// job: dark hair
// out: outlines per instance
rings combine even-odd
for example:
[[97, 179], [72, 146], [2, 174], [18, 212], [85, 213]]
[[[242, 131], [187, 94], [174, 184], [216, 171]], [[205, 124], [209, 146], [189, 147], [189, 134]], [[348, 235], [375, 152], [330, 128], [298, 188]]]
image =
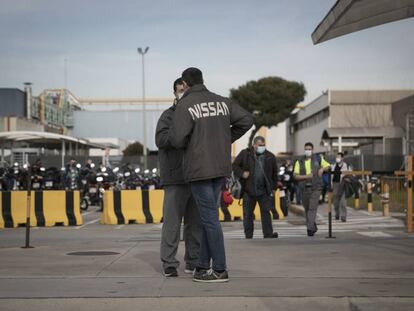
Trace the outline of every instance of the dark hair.
[[338, 152], [337, 155], [339, 155], [343, 158], [344, 157], [344, 153], [342, 152]]
[[200, 69], [194, 67], [190, 67], [183, 71], [182, 76], [182, 80], [190, 87], [191, 87], [198, 84], [203, 84], [203, 78], [201, 70], [198, 70]]
[[179, 78], [175, 80], [173, 85], [173, 89], [174, 93], [175, 93], [177, 89], [177, 85], [182, 85], [183, 83], [183, 82], [182, 78]]
[[265, 142], [265, 138], [262, 136], [256, 136], [253, 141], [253, 144], [255, 144], [259, 141]]
[[311, 142], [306, 142], [304, 146], [305, 147], [309, 146], [309, 148], [310, 146], [313, 150], [314, 146]]

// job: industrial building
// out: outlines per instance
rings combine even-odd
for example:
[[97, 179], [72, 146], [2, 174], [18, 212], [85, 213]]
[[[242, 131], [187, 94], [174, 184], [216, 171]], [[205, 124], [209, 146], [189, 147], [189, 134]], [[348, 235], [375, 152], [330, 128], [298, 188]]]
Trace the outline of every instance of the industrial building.
[[[70, 91], [63, 89], [46, 89], [38, 96], [33, 96], [30, 82], [25, 84], [25, 91], [15, 88], [0, 88], [0, 128], [1, 160], [2, 164], [7, 158], [9, 163], [14, 162], [23, 163], [30, 162], [33, 158], [42, 157], [57, 158], [59, 163], [64, 163], [65, 157], [80, 156], [88, 157], [91, 148], [105, 149], [108, 145], [104, 145], [97, 142], [95, 143], [85, 139], [68, 136], [68, 132], [74, 127], [74, 112], [81, 109], [78, 99]], [[114, 144], [109, 144], [113, 148], [119, 148]]]

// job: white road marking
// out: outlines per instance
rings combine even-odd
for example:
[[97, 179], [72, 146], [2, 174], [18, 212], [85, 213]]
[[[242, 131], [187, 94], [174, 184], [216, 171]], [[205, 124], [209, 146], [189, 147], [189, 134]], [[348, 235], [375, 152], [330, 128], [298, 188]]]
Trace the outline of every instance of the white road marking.
[[392, 235], [390, 234], [379, 231], [372, 231], [370, 232], [356, 232], [359, 234], [364, 236], [373, 237], [392, 237]]
[[116, 229], [120, 229], [124, 227], [126, 225], [120, 225], [115, 228]]
[[100, 221], [100, 218], [87, 222], [81, 226], [73, 228], [77, 230], [82, 228], [86, 226], [97, 222]]
[[94, 213], [96, 211], [91, 211], [87, 212], [83, 212], [81, 213], [83, 217], [84, 216]]

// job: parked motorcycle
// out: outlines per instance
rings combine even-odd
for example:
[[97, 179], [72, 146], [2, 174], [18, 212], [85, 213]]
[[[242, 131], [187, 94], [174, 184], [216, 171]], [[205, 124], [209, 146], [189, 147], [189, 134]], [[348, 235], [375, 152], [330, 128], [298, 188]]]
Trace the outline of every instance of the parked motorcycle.
[[45, 170], [43, 180], [43, 189], [48, 190], [57, 190], [62, 189], [62, 187], [59, 169], [55, 167], [50, 167]]
[[288, 215], [289, 201], [289, 189], [291, 188], [291, 184], [293, 180], [293, 174], [287, 170], [285, 166], [281, 166], [279, 170], [279, 181], [278, 186], [279, 190], [280, 206], [285, 217], [286, 216]]
[[9, 191], [12, 189], [13, 183], [12, 176], [9, 172], [9, 169], [1, 167], [0, 170], [0, 191]]
[[155, 168], [151, 171], [148, 169], [147, 168], [144, 172], [143, 179], [143, 184], [142, 189], [145, 190], [152, 190], [159, 189], [160, 187], [160, 179], [157, 173], [158, 170]]
[[31, 189], [37, 191], [42, 190], [43, 188], [43, 180], [44, 176], [43, 176], [46, 170], [44, 167], [32, 167], [31, 176], [30, 175], [31, 181]]
[[12, 173], [13, 183], [13, 190], [27, 190], [27, 185], [28, 181], [27, 180], [28, 174], [27, 169], [28, 171], [28, 165], [26, 164], [21, 168], [17, 162], [13, 165]]

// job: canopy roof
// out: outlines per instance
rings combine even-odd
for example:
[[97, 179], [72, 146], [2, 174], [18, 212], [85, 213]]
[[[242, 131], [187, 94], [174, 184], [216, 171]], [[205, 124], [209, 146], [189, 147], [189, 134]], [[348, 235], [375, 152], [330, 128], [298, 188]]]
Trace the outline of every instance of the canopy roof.
[[338, 0], [319, 24], [312, 34], [313, 43], [316, 44], [344, 35], [372, 27], [399, 20], [412, 17], [414, 16], [414, 0]]
[[330, 128], [325, 130], [322, 135], [322, 139], [329, 139], [341, 137], [344, 138], [384, 138], [382, 137], [391, 138], [399, 138], [404, 136], [403, 130], [399, 127], [390, 127], [368, 128], [361, 128], [356, 127], [352, 128]]
[[28, 142], [50, 144], [54, 144], [64, 142], [73, 143], [77, 143], [85, 147], [94, 148], [104, 149], [106, 148], [119, 149], [119, 145], [111, 144], [112, 143], [104, 144], [93, 143], [86, 139], [53, 133], [47, 132], [23, 131], [10, 131], [6, 132], [0, 132], [0, 143], [11, 142]]

